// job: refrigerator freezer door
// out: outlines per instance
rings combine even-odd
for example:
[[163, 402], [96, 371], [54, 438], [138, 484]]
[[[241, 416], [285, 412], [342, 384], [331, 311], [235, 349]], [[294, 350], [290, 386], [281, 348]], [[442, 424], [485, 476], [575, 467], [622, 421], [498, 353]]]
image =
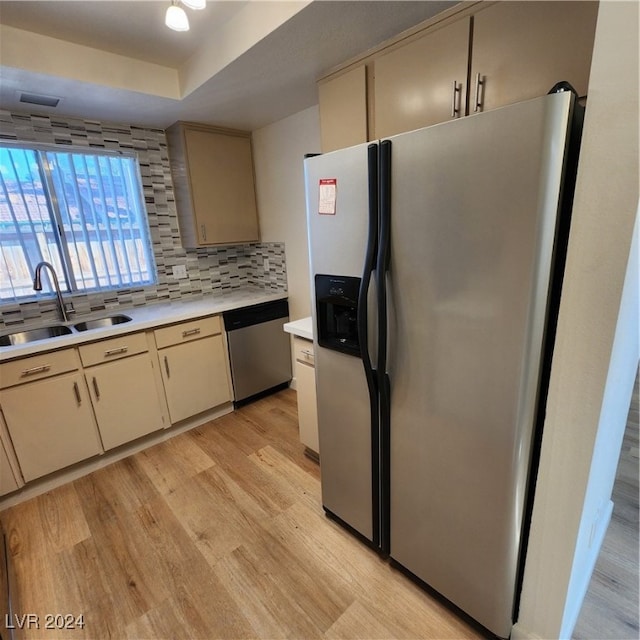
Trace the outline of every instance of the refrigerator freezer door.
[[549, 96], [392, 138], [392, 193], [389, 375], [391, 380], [391, 556], [501, 638], [511, 632], [515, 586], [553, 248], [571, 96], [567, 93]]
[[[314, 303], [312, 312], [314, 331], [317, 401], [322, 494], [323, 506], [369, 540], [374, 538], [374, 509], [373, 504], [371, 415], [368, 389], [362, 360], [358, 357], [318, 346], [317, 311]], [[312, 300], [316, 300], [314, 279], [316, 274], [361, 277], [364, 265], [368, 225], [368, 174], [367, 159], [368, 145], [365, 144], [305, 160], [305, 169]], [[330, 186], [321, 202], [320, 184]], [[328, 214], [320, 211], [333, 211]]]

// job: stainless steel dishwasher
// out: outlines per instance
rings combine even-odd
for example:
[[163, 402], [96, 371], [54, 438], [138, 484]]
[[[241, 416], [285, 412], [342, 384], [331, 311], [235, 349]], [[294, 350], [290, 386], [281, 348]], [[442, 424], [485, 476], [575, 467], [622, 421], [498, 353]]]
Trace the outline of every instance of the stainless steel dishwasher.
[[283, 326], [288, 320], [288, 300], [278, 300], [222, 313], [227, 334], [234, 395], [234, 404], [237, 406], [287, 386], [292, 377], [290, 342], [289, 335], [283, 331]]

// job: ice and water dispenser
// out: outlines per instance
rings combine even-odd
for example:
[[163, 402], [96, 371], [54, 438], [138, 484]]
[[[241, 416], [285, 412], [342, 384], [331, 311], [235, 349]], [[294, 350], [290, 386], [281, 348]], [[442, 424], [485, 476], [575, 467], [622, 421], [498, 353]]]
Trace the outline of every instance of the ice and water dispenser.
[[323, 347], [348, 354], [357, 356], [361, 356], [358, 334], [357, 318], [358, 298], [361, 279], [356, 277], [326, 275], [316, 274], [315, 279], [317, 330], [318, 344]]

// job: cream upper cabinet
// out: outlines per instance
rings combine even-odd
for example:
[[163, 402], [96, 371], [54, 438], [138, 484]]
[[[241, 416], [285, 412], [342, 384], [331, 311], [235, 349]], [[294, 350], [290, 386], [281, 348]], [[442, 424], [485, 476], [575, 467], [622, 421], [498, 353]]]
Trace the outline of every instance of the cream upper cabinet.
[[160, 429], [167, 425], [163, 409], [164, 403], [156, 382], [152, 360], [148, 351], [145, 333], [138, 333], [80, 346], [80, 355], [85, 368], [85, 376], [103, 444], [105, 451]]
[[470, 18], [466, 17], [436, 29], [429, 31], [406, 44], [399, 45], [388, 52], [374, 59], [374, 69], [373, 138], [382, 138], [434, 124], [464, 115], [467, 84]]
[[250, 133], [211, 127], [194, 123], [180, 123], [173, 125], [166, 130], [181, 238], [184, 247], [191, 248], [214, 245], [256, 242], [259, 238], [253, 164]]
[[318, 85], [322, 153], [366, 142], [368, 138], [367, 111], [367, 95], [366, 68], [364, 64], [344, 73], [334, 76], [322, 81]]
[[75, 350], [68, 349], [58, 352], [45, 354], [3, 363], [0, 372], [1, 386], [10, 385], [0, 391], [0, 404], [24, 480], [29, 481], [101, 453], [102, 449], [90, 401]]
[[154, 332], [158, 351], [158, 356], [171, 422], [175, 423], [207, 410], [231, 401], [231, 394], [228, 359], [221, 331], [220, 317], [215, 316], [187, 322], [159, 329]]
[[470, 112], [487, 110], [546, 94], [558, 81], [568, 81], [582, 97], [587, 91], [598, 7], [597, 1], [509, 1], [499, 2], [479, 11], [473, 18], [473, 43], [471, 73]]
[[[559, 81], [568, 81], [581, 97], [587, 93], [598, 8], [598, 2], [578, 0], [528, 1], [480, 2], [461, 8], [457, 14], [444, 16], [440, 22], [427, 24], [372, 53], [355, 69], [340, 75], [339, 71], [318, 82], [323, 151], [363, 141], [361, 131], [367, 130], [369, 139], [378, 139], [521, 101], [544, 95]], [[353, 142], [345, 131], [346, 126], [354, 127]], [[362, 113], [368, 113], [367, 128], [362, 123]], [[364, 68], [373, 69], [365, 78]]]

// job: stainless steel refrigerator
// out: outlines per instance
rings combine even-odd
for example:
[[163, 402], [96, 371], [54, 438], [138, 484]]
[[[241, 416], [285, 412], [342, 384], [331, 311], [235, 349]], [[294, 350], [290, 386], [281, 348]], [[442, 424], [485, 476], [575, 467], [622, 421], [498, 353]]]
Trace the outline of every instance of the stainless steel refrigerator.
[[561, 280], [558, 271], [571, 193], [566, 180], [571, 163], [570, 143], [578, 109], [571, 91], [560, 91], [543, 97], [304, 160], [312, 289], [322, 495], [324, 510], [498, 636], [508, 638], [514, 618], [534, 453], [552, 343], [554, 308]]

